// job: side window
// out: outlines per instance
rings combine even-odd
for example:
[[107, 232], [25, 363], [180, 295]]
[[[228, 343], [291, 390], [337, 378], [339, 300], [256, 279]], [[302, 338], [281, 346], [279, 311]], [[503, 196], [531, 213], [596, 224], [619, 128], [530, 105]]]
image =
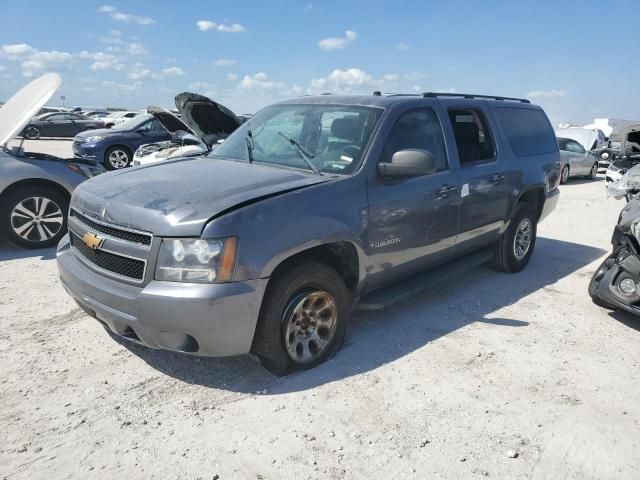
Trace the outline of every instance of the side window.
[[389, 163], [394, 153], [404, 149], [422, 149], [431, 152], [434, 158], [438, 171], [449, 169], [447, 158], [444, 139], [440, 123], [434, 111], [429, 108], [411, 110], [405, 113], [397, 120], [388, 137], [382, 153], [380, 161]]
[[569, 141], [567, 145], [569, 151], [580, 154], [582, 154], [586, 153], [586, 150], [578, 143], [574, 141]]
[[484, 114], [478, 110], [470, 109], [449, 109], [449, 117], [453, 128], [460, 162], [461, 166], [471, 163], [492, 161], [495, 157], [495, 147], [493, 137]]
[[52, 121], [56, 122], [66, 120], [65, 115], [63, 114], [52, 114], [45, 119], [48, 121]]
[[558, 146], [553, 129], [544, 112], [540, 109], [512, 107], [498, 107], [493, 110], [515, 154], [520, 157], [556, 152], [558, 151]]

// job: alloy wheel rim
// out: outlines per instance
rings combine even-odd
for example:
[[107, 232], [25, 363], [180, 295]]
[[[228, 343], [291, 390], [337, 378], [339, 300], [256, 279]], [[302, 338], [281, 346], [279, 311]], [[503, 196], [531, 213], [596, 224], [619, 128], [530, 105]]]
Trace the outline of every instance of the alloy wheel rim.
[[517, 228], [514, 239], [514, 245], [513, 247], [515, 256], [518, 261], [523, 260], [529, 251], [531, 245], [533, 228], [530, 219], [525, 218], [520, 221]]
[[285, 343], [289, 357], [297, 363], [306, 364], [312, 362], [320, 357], [328, 348], [335, 335], [337, 320], [337, 304], [331, 295], [325, 291], [317, 290], [296, 296], [286, 310], [285, 325]]
[[32, 242], [41, 242], [49, 240], [57, 235], [62, 228], [64, 219], [62, 209], [52, 200], [45, 197], [30, 197], [23, 200], [14, 207], [11, 213], [11, 227], [14, 233], [23, 239]]
[[128, 156], [125, 151], [119, 150], [115, 150], [109, 154], [109, 161], [112, 167], [118, 169], [126, 167], [128, 163]]
[[36, 128], [32, 127], [29, 127], [25, 132], [25, 136], [29, 139], [36, 139], [40, 136], [39, 132]]
[[565, 182], [568, 180], [569, 174], [569, 169], [566, 167], [565, 167], [562, 172], [562, 181]]
[[591, 174], [592, 179], [595, 179], [597, 176], [597, 169], [598, 169], [597, 165], [594, 164], [592, 167]]

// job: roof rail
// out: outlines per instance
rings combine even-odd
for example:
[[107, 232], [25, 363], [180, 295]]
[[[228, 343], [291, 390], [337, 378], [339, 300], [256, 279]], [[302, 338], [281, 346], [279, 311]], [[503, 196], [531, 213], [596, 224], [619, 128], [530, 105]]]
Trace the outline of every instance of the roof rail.
[[426, 98], [449, 97], [455, 98], [476, 99], [487, 99], [503, 101], [511, 101], [525, 103], [532, 103], [527, 99], [487, 95], [466, 94], [462, 93], [446, 93], [430, 92], [426, 92], [421, 95]]

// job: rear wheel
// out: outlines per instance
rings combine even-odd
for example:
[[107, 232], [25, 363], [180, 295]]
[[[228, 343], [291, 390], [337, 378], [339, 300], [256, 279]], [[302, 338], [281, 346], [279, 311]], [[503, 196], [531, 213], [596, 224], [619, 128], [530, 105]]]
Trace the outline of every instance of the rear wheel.
[[115, 146], [108, 149], [105, 154], [104, 164], [107, 170], [116, 170], [120, 169], [125, 168], [130, 165], [131, 159], [131, 154], [128, 149], [121, 146]]
[[24, 136], [26, 139], [33, 140], [39, 139], [41, 135], [41, 132], [39, 128], [35, 126], [31, 125], [25, 128], [24, 132]]
[[560, 182], [561, 184], [565, 184], [568, 180], [569, 179], [570, 171], [569, 165], [565, 165], [562, 170], [561, 174], [561, 178]]
[[500, 271], [511, 273], [519, 272], [528, 264], [534, 249], [536, 241], [537, 229], [537, 216], [531, 206], [526, 203], [519, 203], [516, 207], [507, 230], [503, 233], [500, 239], [496, 244], [494, 256], [492, 263], [494, 268]]
[[324, 362], [338, 351], [344, 343], [348, 330], [350, 314], [349, 292], [340, 275], [333, 269], [321, 263], [311, 261], [287, 268], [272, 279], [264, 298], [251, 350], [258, 356], [265, 367], [276, 375], [284, 375], [292, 371], [312, 368]]
[[57, 244], [66, 232], [67, 213], [69, 204], [67, 199], [57, 191], [49, 187], [32, 186], [18, 189], [10, 193], [3, 201], [3, 206], [0, 215], [0, 222], [8, 240], [21, 247], [33, 249], [50, 247]]

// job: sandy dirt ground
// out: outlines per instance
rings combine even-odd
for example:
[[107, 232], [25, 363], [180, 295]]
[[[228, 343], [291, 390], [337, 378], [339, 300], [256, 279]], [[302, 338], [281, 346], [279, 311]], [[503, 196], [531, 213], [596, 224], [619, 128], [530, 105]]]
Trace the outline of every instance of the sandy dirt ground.
[[202, 359], [143, 348], [112, 337], [94, 320], [82, 314], [58, 282], [54, 250], [24, 251], [0, 242], [0, 478], [17, 479], [153, 478], [162, 479], [441, 479], [491, 478], [508, 479], [640, 479], [640, 319], [595, 307], [587, 295], [588, 280], [606, 251], [622, 202], [606, 199], [602, 179], [596, 182], [575, 180], [563, 187], [559, 207], [540, 227], [536, 251], [527, 270], [508, 276], [482, 266], [386, 311], [356, 313], [347, 345], [335, 358], [316, 369], [282, 378], [273, 377], [252, 358]]

